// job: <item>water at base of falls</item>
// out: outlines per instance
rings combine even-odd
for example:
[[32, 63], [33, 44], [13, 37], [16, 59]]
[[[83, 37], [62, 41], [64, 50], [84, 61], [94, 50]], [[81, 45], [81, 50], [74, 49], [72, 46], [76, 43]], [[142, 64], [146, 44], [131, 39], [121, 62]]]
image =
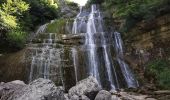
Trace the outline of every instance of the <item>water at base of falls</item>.
[[[108, 32], [105, 25], [102, 12], [100, 12], [99, 7], [95, 5], [92, 5], [90, 13], [81, 8], [80, 12], [75, 19], [73, 25], [72, 31], [72, 35], [78, 35], [81, 33], [85, 34], [84, 45], [74, 45], [69, 46], [64, 44], [60, 44], [55, 41], [57, 41], [57, 37], [55, 33], [40, 33], [44, 35], [43, 42], [39, 43], [34, 43], [30, 45], [31, 53], [31, 59], [30, 63], [31, 63], [29, 80], [31, 81], [40, 77], [53, 80], [57, 85], [63, 85], [67, 90], [74, 85], [79, 81], [91, 75], [95, 77], [98, 81], [102, 88], [109, 90], [113, 90], [122, 88], [126, 87], [130, 87], [134, 88], [138, 87], [138, 83], [135, 78], [127, 63], [125, 62], [123, 52], [123, 44], [120, 33], [116, 32]], [[43, 25], [43, 31], [45, 28]], [[41, 28], [40, 30], [42, 30], [42, 26]]]

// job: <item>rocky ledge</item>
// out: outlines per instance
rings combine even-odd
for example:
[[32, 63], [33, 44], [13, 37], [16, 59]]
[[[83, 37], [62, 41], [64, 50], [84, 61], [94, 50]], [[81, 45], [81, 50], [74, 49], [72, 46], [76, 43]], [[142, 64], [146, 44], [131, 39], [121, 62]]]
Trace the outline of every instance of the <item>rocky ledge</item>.
[[[29, 84], [27, 85], [23, 82], [18, 80], [6, 83], [1, 82], [0, 85], [0, 100], [158, 100], [153, 98], [152, 99], [149, 95], [145, 95], [134, 93], [135, 92], [130, 92], [118, 91], [120, 92], [114, 91], [110, 91], [102, 90], [96, 79], [93, 77], [91, 76], [79, 82], [73, 87], [67, 92], [69, 93], [64, 93], [64, 88], [61, 86], [55, 86], [55, 85], [51, 80], [39, 78], [40, 79], [35, 80]], [[166, 90], [166, 93], [169, 93], [169, 91], [167, 92]]]

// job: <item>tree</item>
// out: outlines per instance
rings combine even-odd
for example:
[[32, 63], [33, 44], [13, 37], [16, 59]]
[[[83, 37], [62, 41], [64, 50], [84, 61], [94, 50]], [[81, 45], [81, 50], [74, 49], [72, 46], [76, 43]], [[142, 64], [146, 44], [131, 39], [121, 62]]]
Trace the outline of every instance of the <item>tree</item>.
[[31, 26], [33, 27], [29, 27], [33, 30], [36, 28], [34, 27], [45, 23], [58, 17], [58, 11], [57, 4], [52, 0], [25, 0], [30, 6], [30, 8], [29, 13], [24, 16], [29, 16], [29, 18], [26, 18], [30, 20], [28, 21], [31, 22], [30, 25], [27, 26]]
[[3, 3], [2, 4], [1, 6], [0, 4], [0, 29], [6, 30], [15, 28], [19, 25], [18, 20], [23, 17], [22, 14], [29, 9], [29, 5], [25, 2], [21, 0], [7, 0]]

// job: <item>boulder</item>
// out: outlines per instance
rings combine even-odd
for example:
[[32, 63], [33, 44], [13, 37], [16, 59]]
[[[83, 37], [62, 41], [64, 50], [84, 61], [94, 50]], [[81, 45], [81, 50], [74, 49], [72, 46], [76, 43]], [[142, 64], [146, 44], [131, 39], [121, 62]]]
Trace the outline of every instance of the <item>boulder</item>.
[[15, 81], [10, 82], [12, 83], [22, 85], [26, 85], [23, 81], [19, 80], [15, 80]]
[[98, 82], [94, 77], [91, 76], [89, 77], [88, 78], [81, 81], [76, 84], [76, 86], [75, 86], [70, 89], [68, 93], [69, 97], [72, 97], [74, 95], [80, 96], [85, 95], [91, 99], [91, 100], [95, 100], [94, 99], [96, 95], [101, 89], [101, 88]]
[[64, 100], [69, 100], [68, 95], [69, 94], [64, 94]]
[[69, 99], [72, 100], [90, 100], [87, 96], [83, 95], [80, 96], [74, 95]]
[[145, 95], [139, 94], [127, 92], [120, 92], [120, 96], [122, 97], [119, 97], [123, 100], [147, 100], [145, 99], [149, 96]]
[[112, 96], [111, 93], [105, 90], [101, 90], [97, 95], [95, 98], [95, 100], [111, 100]]
[[121, 99], [116, 95], [112, 95], [111, 100], [123, 100]]
[[64, 92], [62, 87], [56, 87], [54, 83], [52, 81], [45, 79], [39, 78], [41, 79], [38, 79], [32, 82], [28, 85], [24, 85], [18, 84], [13, 83], [11, 84], [15, 84], [12, 88], [14, 88], [10, 90], [14, 90], [13, 91], [5, 95], [5, 97], [9, 96], [7, 97], [9, 98], [4, 98], [4, 96], [2, 96], [1, 100], [64, 100]]
[[25, 86], [26, 86], [24, 82], [20, 81], [16, 80], [18, 81], [9, 82], [7, 83], [1, 82], [0, 85], [0, 100], [8, 100], [8, 98], [12, 95], [13, 95], [14, 92], [20, 90]]

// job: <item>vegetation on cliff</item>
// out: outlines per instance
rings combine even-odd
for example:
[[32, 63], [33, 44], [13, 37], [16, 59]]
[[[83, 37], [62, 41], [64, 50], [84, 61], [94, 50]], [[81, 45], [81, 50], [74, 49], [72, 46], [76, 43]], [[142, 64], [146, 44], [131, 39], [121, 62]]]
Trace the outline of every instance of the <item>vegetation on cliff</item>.
[[170, 89], [170, 76], [169, 78], [170, 74], [170, 69], [169, 71], [170, 67], [170, 62], [168, 60], [164, 59], [156, 59], [158, 60], [154, 60], [148, 63], [146, 68], [146, 72], [145, 73], [146, 77], [149, 77], [149, 81], [153, 83], [156, 83], [157, 86], [164, 89]]
[[87, 5], [94, 4], [92, 3], [99, 4], [103, 7], [105, 12], [110, 13], [108, 14], [112, 15], [111, 17], [116, 19], [118, 19], [116, 18], [125, 20], [124, 27], [121, 29], [119, 30], [123, 31], [127, 31], [126, 32], [134, 26], [135, 26], [136, 23], [142, 20], [150, 20], [156, 17], [170, 12], [170, 1], [168, 0], [128, 0], [130, 1], [124, 0], [88, 0], [88, 1]]
[[[168, 0], [88, 0], [88, 2], [86, 6], [90, 6], [92, 4], [100, 4], [102, 7], [104, 12], [111, 16], [107, 16], [119, 22], [118, 24], [122, 24], [115, 28], [122, 33], [125, 40], [126, 37], [127, 43], [126, 41], [127, 48], [134, 46], [136, 40], [140, 45], [144, 45], [144, 42], [149, 43], [145, 45], [147, 45], [151, 44], [149, 48], [135, 47], [132, 48], [138, 50], [142, 49], [148, 51], [150, 50], [149, 54], [153, 55], [154, 57], [155, 58], [150, 57], [148, 61], [139, 67], [145, 66], [147, 68], [142, 73], [145, 71], [146, 78], [151, 84], [155, 83], [159, 88], [165, 89], [169, 89], [170, 85], [169, 70], [169, 66], [170, 66], [168, 57], [170, 57], [170, 55], [167, 55], [161, 59], [157, 58], [157, 54], [156, 54], [159, 48], [161, 48], [166, 51], [170, 47], [166, 46], [165, 46], [168, 42], [168, 36], [169, 35], [165, 35], [166, 39], [160, 36], [162, 36], [166, 33], [168, 34], [169, 30], [169, 25], [168, 18], [163, 20], [160, 18], [167, 18], [162, 16], [167, 16], [170, 12], [170, 1]], [[141, 24], [136, 28], [137, 25], [142, 22], [146, 24]], [[143, 36], [147, 35], [145, 36], [147, 37], [141, 37], [143, 32]], [[151, 35], [151, 36], [150, 40], [149, 36]], [[153, 22], [153, 21], [157, 21], [158, 22]], [[137, 68], [135, 69], [139, 69], [141, 68]]]
[[[63, 5], [60, 5], [60, 1], [54, 0], [1, 0], [0, 3], [0, 45], [1, 49], [0, 51], [12, 50], [17, 50], [24, 47], [24, 45], [26, 42], [27, 38], [31, 32], [35, 31], [35, 28], [36, 30], [38, 26], [48, 22], [51, 20], [60, 18], [62, 16], [62, 12], [60, 12], [61, 7], [59, 7]], [[70, 2], [66, 2], [68, 6], [77, 10], [77, 4], [75, 3]]]
[[47, 22], [48, 21], [58, 17], [58, 12], [57, 14], [58, 9], [56, 5], [52, 4], [51, 3], [50, 1], [42, 0], [1, 0], [0, 5], [0, 46], [2, 49], [9, 48], [18, 49], [23, 47], [26, 41], [26, 37], [30, 31], [32, 31], [39, 25]]

